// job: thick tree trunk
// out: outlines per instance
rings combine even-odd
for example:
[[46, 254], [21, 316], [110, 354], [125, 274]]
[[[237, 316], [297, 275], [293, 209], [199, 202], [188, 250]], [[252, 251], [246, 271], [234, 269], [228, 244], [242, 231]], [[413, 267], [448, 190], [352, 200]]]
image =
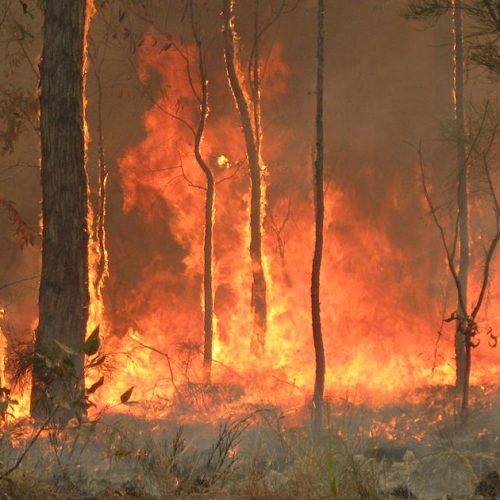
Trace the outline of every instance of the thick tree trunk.
[[316, 366], [313, 401], [313, 431], [317, 437], [322, 429], [322, 420], [325, 377], [325, 357], [321, 324], [320, 301], [320, 280], [323, 246], [324, 204], [323, 177], [324, 151], [323, 102], [324, 72], [324, 0], [318, 0], [318, 13], [317, 66], [316, 139], [316, 156], [314, 166], [314, 190], [315, 212], [315, 245], [312, 268], [311, 291], [312, 328], [315, 353], [315, 368]]
[[233, 0], [223, 0], [224, 32], [226, 67], [230, 84], [239, 112], [245, 139], [250, 171], [251, 186], [250, 219], [250, 252], [253, 278], [251, 296], [251, 305], [253, 316], [253, 333], [251, 341], [252, 350], [256, 354], [262, 354], [265, 348], [265, 340], [267, 328], [267, 301], [266, 282], [263, 263], [262, 244], [262, 211], [264, 204], [264, 195], [258, 143], [254, 126], [251, 118], [249, 100], [244, 91], [240, 80], [241, 72], [237, 66], [237, 60], [235, 52], [235, 40], [233, 10]]
[[458, 190], [459, 232], [460, 253], [459, 260], [459, 277], [460, 295], [457, 308], [459, 318], [457, 322], [455, 338], [456, 374], [456, 388], [460, 395], [465, 396], [468, 389], [468, 373], [470, 369], [470, 349], [466, 349], [466, 335], [462, 328], [467, 322], [459, 319], [467, 316], [469, 260], [469, 218], [468, 181], [465, 146], [464, 111], [464, 66], [461, 0], [455, 0], [453, 6], [454, 61], [454, 97], [457, 143]]
[[[86, 153], [85, 136], [84, 79], [86, 35], [89, 19], [90, 3], [85, 0], [62, 1], [58, 0], [45, 0], [44, 44], [40, 69], [41, 79], [41, 163], [43, 228], [42, 239], [42, 264], [39, 303], [39, 324], [36, 331], [31, 402], [31, 414], [40, 421], [53, 413], [55, 419], [62, 422], [81, 413], [78, 409], [62, 409], [61, 402], [65, 407], [81, 398], [84, 385], [84, 346], [89, 304], [88, 261], [88, 181], [85, 167]], [[77, 354], [67, 354], [70, 349]]]

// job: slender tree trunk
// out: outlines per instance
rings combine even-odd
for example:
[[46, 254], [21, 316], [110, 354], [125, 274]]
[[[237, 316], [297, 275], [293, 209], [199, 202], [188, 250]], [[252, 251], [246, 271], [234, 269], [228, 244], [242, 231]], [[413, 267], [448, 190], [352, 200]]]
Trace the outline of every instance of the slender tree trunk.
[[466, 346], [466, 333], [462, 326], [466, 324], [468, 293], [469, 255], [469, 218], [468, 181], [465, 146], [464, 111], [464, 66], [462, 20], [462, 0], [454, 0], [453, 7], [454, 62], [454, 97], [457, 143], [458, 190], [459, 232], [460, 253], [459, 260], [459, 278], [462, 300], [458, 300], [457, 310], [459, 318], [456, 323], [455, 344], [456, 368], [456, 386], [458, 393], [464, 395], [468, 385], [467, 364], [470, 368], [470, 350]]
[[204, 159], [201, 150], [206, 123], [209, 111], [208, 104], [208, 80], [202, 43], [194, 17], [192, 1], [190, 5], [193, 34], [197, 48], [201, 91], [199, 121], [195, 136], [194, 152], [197, 161], [206, 178], [207, 184], [205, 203], [204, 259], [204, 278], [203, 282], [204, 304], [204, 368], [206, 381], [210, 383], [213, 357], [214, 309], [213, 284], [213, 233], [215, 202], [215, 179], [212, 171]]
[[102, 301], [102, 291], [105, 277], [107, 276], [108, 270], [106, 243], [105, 223], [107, 199], [107, 181], [108, 175], [105, 157], [104, 137], [102, 112], [103, 106], [102, 99], [103, 95], [101, 77], [100, 73], [101, 69], [95, 68], [96, 81], [97, 85], [97, 123], [98, 145], [99, 187], [98, 185], [99, 192], [96, 235], [98, 247], [98, 259], [96, 265], [96, 271], [94, 285], [98, 299]]
[[[87, 0], [74, 0], [70, 2], [58, 0], [45, 0], [44, 44], [40, 69], [41, 81], [41, 165], [43, 226], [42, 241], [42, 264], [39, 301], [39, 324], [36, 331], [31, 402], [31, 412], [36, 419], [41, 420], [52, 414], [62, 423], [82, 411], [60, 408], [61, 401], [67, 404], [81, 399], [84, 383], [84, 360], [83, 347], [85, 339], [89, 300], [88, 265], [88, 181], [86, 172], [85, 111], [84, 107], [86, 34], [88, 29], [90, 4]], [[78, 354], [69, 354], [60, 345], [66, 346]]]
[[241, 72], [237, 65], [237, 58], [235, 52], [235, 39], [233, 10], [234, 4], [233, 0], [223, 0], [224, 32], [224, 44], [226, 67], [229, 81], [239, 112], [245, 139], [249, 164], [251, 185], [250, 220], [250, 252], [253, 277], [251, 299], [251, 305], [253, 316], [253, 333], [251, 341], [252, 351], [257, 355], [262, 354], [265, 348], [265, 340], [267, 328], [267, 301], [266, 282], [263, 264], [262, 243], [262, 212], [264, 204], [264, 191], [262, 183], [262, 175], [258, 144], [260, 140], [256, 136], [255, 124], [252, 124], [249, 101], [243, 89], [241, 81]]
[[465, 353], [463, 381], [462, 393], [461, 412], [461, 422], [464, 426], [467, 421], [469, 405], [469, 394], [470, 378], [472, 359], [471, 352], [472, 346], [471, 342], [472, 340], [469, 335], [465, 335]]
[[262, 137], [261, 118], [261, 111], [260, 88], [261, 81], [260, 70], [260, 53], [259, 26], [260, 0], [255, 0], [254, 25], [254, 46], [252, 55], [252, 59], [250, 62], [251, 68], [250, 75], [250, 83], [252, 96], [253, 114], [253, 119], [255, 135], [255, 142], [257, 150], [257, 154], [260, 161], [261, 155], [261, 141]]
[[323, 404], [326, 366], [321, 324], [320, 301], [320, 280], [323, 246], [324, 204], [323, 178], [324, 148], [323, 103], [324, 71], [324, 0], [318, 0], [318, 26], [317, 51], [316, 134], [316, 157], [314, 165], [315, 236], [315, 244], [312, 268], [311, 291], [312, 329], [315, 352], [315, 364], [316, 368], [313, 401], [313, 431], [317, 437], [322, 429]]

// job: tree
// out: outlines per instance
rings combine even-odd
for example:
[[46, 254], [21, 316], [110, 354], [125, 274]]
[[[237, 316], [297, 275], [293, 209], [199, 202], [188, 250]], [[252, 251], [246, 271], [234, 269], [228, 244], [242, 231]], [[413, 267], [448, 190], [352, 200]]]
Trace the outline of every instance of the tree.
[[410, 0], [405, 16], [410, 19], [422, 20], [432, 23], [452, 10], [462, 15], [474, 28], [472, 32], [467, 34], [468, 52], [471, 61], [480, 67], [486, 68], [492, 78], [497, 79], [500, 75], [500, 52], [499, 48], [500, 36], [500, 4], [491, 0], [462, 0], [458, 3], [453, 0]]
[[[464, 65], [462, 17], [463, 6], [462, 0], [444, 1], [430, 1], [411, 1], [407, 16], [414, 19], [427, 18], [435, 19], [451, 10], [452, 16], [453, 50], [454, 85], [453, 90], [457, 165], [458, 234], [460, 251], [457, 290], [457, 309], [460, 316], [466, 315], [461, 303], [467, 305], [468, 297], [469, 265], [469, 207], [468, 170], [465, 157], [464, 100]], [[465, 376], [465, 352], [464, 333], [461, 329], [461, 322], [457, 320], [455, 336], [456, 384], [457, 391], [462, 392]], [[462, 296], [462, 302], [458, 297]]]
[[[454, 84], [453, 92], [454, 104], [457, 163], [457, 178], [458, 220], [459, 252], [460, 250], [457, 290], [457, 308], [459, 317], [465, 317], [465, 312], [461, 302], [467, 306], [468, 298], [469, 266], [469, 207], [468, 168], [466, 163], [464, 117], [464, 62], [462, 16], [464, 6], [462, 0], [440, 1], [414, 1], [410, 3], [410, 7], [407, 15], [411, 18], [436, 18], [451, 10], [452, 16], [453, 50]], [[462, 394], [464, 387], [466, 366], [466, 350], [461, 322], [457, 320], [455, 336], [456, 386], [458, 392]], [[462, 300], [458, 299], [461, 294]]]
[[326, 367], [321, 322], [320, 299], [320, 280], [323, 249], [324, 203], [323, 177], [324, 163], [324, 135], [323, 112], [324, 82], [324, 19], [325, 11], [324, 0], [318, 0], [317, 11], [317, 71], [316, 94], [316, 155], [314, 165], [314, 196], [315, 218], [315, 243], [311, 277], [311, 299], [312, 329], [315, 354], [315, 377], [313, 399], [313, 430], [317, 436], [322, 427], [323, 403]]
[[201, 149], [205, 128], [209, 110], [208, 105], [208, 81], [205, 52], [200, 34], [199, 21], [201, 15], [194, 13], [198, 7], [195, 1], [191, 0], [189, 4], [193, 36], [197, 50], [199, 79], [202, 95], [195, 95], [200, 107], [198, 125], [195, 132], [194, 143], [194, 153], [197, 161], [206, 179], [205, 214], [204, 245], [204, 272], [203, 276], [204, 308], [204, 367], [206, 380], [210, 381], [211, 376], [213, 344], [214, 318], [213, 273], [213, 233], [215, 198], [215, 177], [210, 167], [204, 158]]
[[[420, 163], [425, 196], [435, 222], [440, 232], [443, 245], [447, 256], [448, 268], [453, 279], [457, 295], [457, 310], [449, 318], [455, 322], [456, 389], [461, 398], [460, 410], [462, 422], [466, 422], [469, 403], [469, 390], [472, 359], [472, 348], [476, 346], [474, 339], [478, 332], [476, 318], [481, 309], [489, 278], [491, 261], [495, 252], [499, 236], [498, 229], [498, 203], [492, 180], [488, 159], [496, 137], [496, 125], [491, 127], [494, 131], [487, 147], [478, 152], [478, 141], [484, 133], [484, 126], [489, 114], [488, 104], [485, 108], [483, 119], [476, 126], [476, 130], [470, 130], [468, 134], [474, 138], [468, 141], [465, 124], [464, 83], [465, 64], [464, 57], [463, 13], [467, 14], [478, 28], [469, 39], [471, 44], [472, 61], [485, 67], [494, 66], [491, 57], [487, 65], [484, 58], [481, 62], [480, 54], [491, 53], [492, 33], [497, 32], [496, 41], [500, 35], [500, 5], [493, 7], [490, 1], [484, 0], [469, 2], [462, 0], [412, 0], [406, 16], [411, 19], [437, 20], [441, 16], [451, 11], [452, 18], [454, 85], [453, 89], [455, 133], [457, 166], [456, 172], [457, 184], [457, 217], [451, 245], [446, 239], [444, 229], [437, 215], [426, 184], [422, 159]], [[481, 287], [474, 305], [469, 306], [470, 252], [470, 164], [474, 155], [479, 155], [483, 164], [488, 194], [492, 201], [497, 230], [485, 252]], [[457, 246], [459, 251], [458, 266], [455, 261]], [[488, 36], [486, 42], [482, 41], [484, 36]]]
[[31, 401], [31, 413], [36, 420], [46, 420], [49, 415], [62, 422], [81, 414], [83, 408], [71, 404], [80, 400], [84, 385], [84, 346], [89, 304], [88, 261], [88, 183], [86, 169], [85, 117], [84, 93], [85, 89], [86, 40], [92, 4], [86, 0], [63, 2], [56, 0], [45, 0], [44, 42], [40, 72], [41, 168], [42, 192], [42, 265], [39, 298], [39, 323], [36, 330]]
[[93, 262], [94, 270], [93, 282], [91, 284], [93, 288], [94, 300], [98, 301], [102, 303], [102, 292], [104, 285], [104, 281], [108, 274], [108, 259], [106, 245], [106, 239], [105, 224], [107, 204], [107, 192], [108, 170], [106, 158], [103, 124], [103, 98], [104, 94], [102, 81], [103, 65], [105, 61], [110, 37], [110, 25], [108, 24], [103, 38], [99, 43], [95, 43], [89, 36], [89, 49], [88, 53], [90, 64], [95, 80], [97, 92], [97, 124], [96, 131], [97, 135], [98, 177], [98, 195], [97, 210], [95, 210], [93, 228], [92, 234], [93, 238], [93, 249], [96, 255], [95, 262]]
[[[263, 173], [262, 162], [260, 156], [260, 119], [252, 120], [250, 97], [246, 94], [243, 84], [243, 76], [238, 63], [236, 36], [234, 25], [234, 0], [223, 0], [222, 5], [225, 61], [228, 78], [239, 113], [244, 135], [249, 165], [251, 185], [250, 218], [250, 253], [253, 279], [252, 283], [251, 302], [253, 317], [253, 332], [251, 343], [253, 353], [260, 354], [264, 351], [267, 326], [267, 290], [263, 259], [262, 242], [262, 234], [263, 210], [265, 195], [262, 178]], [[259, 95], [259, 77], [257, 61], [251, 64], [253, 78], [252, 87], [252, 94]], [[259, 107], [258, 102], [254, 107], [254, 113], [259, 116]], [[254, 50], [254, 57], [258, 57], [258, 51]]]
[[[208, 14], [208, 5], [203, 6], [196, 0], [188, 0], [185, 12], [189, 21], [194, 44], [194, 57], [190, 54], [190, 50], [174, 40], [170, 33], [166, 33], [155, 24], [155, 20], [147, 17], [148, 22], [155, 27], [156, 31], [164, 37], [167, 42], [162, 44], [161, 52], [171, 49], [175, 51], [185, 64], [188, 83], [186, 91], [189, 87], [193, 103], [198, 107], [197, 121], [182, 116], [182, 110], [173, 104], [172, 109], [157, 100], [146, 87], [139, 77], [138, 80], [147, 99], [168, 117], [177, 121], [189, 131], [193, 155], [206, 181], [206, 185], [195, 184], [188, 178], [182, 165], [171, 170], [179, 168], [182, 172], [180, 176], [191, 186], [205, 192], [204, 215], [203, 260], [203, 365], [205, 381], [210, 384], [211, 378], [213, 355], [214, 319], [214, 280], [213, 276], [215, 200], [217, 183], [228, 179], [221, 179], [217, 181], [214, 173], [202, 151], [203, 142], [209, 111], [209, 86], [206, 50], [202, 34], [203, 16]], [[196, 63], [197, 75], [193, 69], [193, 63]], [[132, 39], [131, 41], [135, 51], [136, 42]]]
[[[469, 262], [469, 195], [468, 168], [466, 160], [465, 145], [464, 110], [464, 66], [461, 0], [455, 0], [452, 11], [454, 47], [453, 53], [454, 67], [454, 103], [456, 134], [458, 182], [458, 194], [459, 246], [460, 250], [459, 263], [459, 270], [457, 287], [459, 287], [458, 295], [461, 296], [461, 301], [457, 296], [457, 308], [459, 317], [465, 317], [468, 300]], [[462, 321], [456, 321], [455, 341], [456, 373], [456, 386], [459, 393], [463, 392], [466, 375], [466, 355], [465, 338]]]

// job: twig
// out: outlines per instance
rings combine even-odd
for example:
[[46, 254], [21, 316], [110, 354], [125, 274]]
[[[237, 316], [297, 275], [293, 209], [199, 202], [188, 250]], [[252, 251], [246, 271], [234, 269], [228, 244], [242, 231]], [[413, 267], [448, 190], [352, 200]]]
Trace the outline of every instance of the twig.
[[19, 457], [13, 466], [5, 472], [0, 475], [0, 481], [4, 479], [17, 469], [27, 454], [38, 439], [41, 434], [46, 427], [48, 425], [58, 409], [59, 409], [57, 405], [50, 414], [49, 416], [34, 436], [24, 451]]
[[462, 289], [456, 268], [454, 262], [454, 254], [455, 242], [453, 248], [453, 252], [451, 252], [448, 245], [443, 227], [437, 216], [427, 185], [425, 176], [425, 172], [423, 164], [421, 141], [418, 150], [422, 184], [425, 197], [434, 221], [439, 231], [444, 249], [445, 250], [448, 266], [454, 280], [456, 287], [460, 306], [462, 311], [466, 311], [466, 305], [463, 298]]
[[169, 369], [171, 380], [172, 385], [175, 391], [179, 398], [181, 398], [181, 394], [175, 382], [173, 371], [171, 363], [170, 357], [167, 353], [147, 344], [144, 343], [133, 336], [129, 335], [132, 340], [138, 344], [143, 347], [159, 354], [163, 356], [167, 359], [167, 362]]

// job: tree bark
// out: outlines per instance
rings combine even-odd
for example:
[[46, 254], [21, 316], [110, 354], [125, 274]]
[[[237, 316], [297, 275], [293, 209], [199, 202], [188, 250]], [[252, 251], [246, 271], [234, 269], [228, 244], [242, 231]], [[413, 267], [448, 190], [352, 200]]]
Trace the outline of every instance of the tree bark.
[[96, 263], [95, 278], [93, 285], [97, 295], [98, 300], [102, 300], [102, 293], [104, 281], [108, 274], [108, 264], [106, 246], [106, 237], [105, 224], [107, 200], [107, 182], [108, 174], [105, 157], [102, 108], [103, 110], [103, 104], [102, 100], [103, 96], [100, 68], [95, 70], [97, 88], [97, 121], [99, 178], [98, 187], [99, 192], [96, 234], [98, 247], [98, 258]]
[[41, 165], [43, 229], [42, 236], [42, 265], [39, 298], [39, 322], [35, 336], [35, 351], [31, 400], [32, 417], [40, 421], [52, 414], [57, 421], [64, 422], [70, 418], [81, 414], [82, 409], [75, 405], [70, 409], [66, 407], [81, 399], [84, 385], [84, 348], [89, 302], [88, 263], [88, 182], [86, 170], [85, 117], [84, 95], [85, 85], [86, 39], [91, 3], [86, 0], [63, 1], [59, 0], [45, 0], [44, 44], [40, 69], [41, 81], [40, 110], [41, 130]]
[[206, 177], [207, 187], [205, 202], [204, 260], [204, 277], [203, 282], [204, 304], [204, 364], [205, 380], [209, 383], [211, 379], [213, 352], [214, 313], [213, 278], [213, 233], [215, 202], [215, 178], [211, 169], [203, 157], [201, 150], [206, 123], [209, 111], [208, 102], [208, 80], [202, 43], [194, 17], [192, 1], [190, 5], [193, 34], [197, 48], [198, 58], [198, 67], [201, 90], [199, 121], [195, 134], [194, 152], [198, 164]]
[[237, 65], [237, 58], [235, 52], [235, 39], [233, 9], [234, 5], [234, 0], [223, 0], [224, 32], [224, 47], [227, 73], [229, 81], [239, 112], [244, 134], [249, 164], [251, 185], [250, 220], [250, 252], [253, 278], [251, 296], [251, 306], [253, 317], [253, 333], [251, 341], [252, 351], [258, 355], [262, 354], [265, 348], [265, 340], [267, 328], [267, 289], [263, 263], [262, 242], [262, 211], [264, 204], [264, 190], [262, 184], [262, 175], [258, 144], [261, 140], [256, 137], [255, 125], [252, 121], [249, 100], [244, 91], [241, 81], [241, 72]]
[[456, 373], [456, 386], [458, 393], [464, 396], [468, 382], [467, 372], [470, 371], [470, 360], [465, 359], [470, 356], [470, 349], [466, 349], [466, 334], [463, 330], [464, 320], [467, 316], [469, 261], [469, 206], [468, 179], [465, 148], [464, 108], [464, 66], [462, 20], [462, 0], [454, 0], [453, 7], [454, 65], [454, 99], [457, 145], [458, 190], [457, 194], [458, 200], [459, 222], [459, 282], [461, 298], [457, 300], [458, 319], [456, 324], [455, 341]]
[[323, 112], [324, 62], [324, 0], [318, 0], [317, 37], [317, 75], [316, 106], [316, 156], [314, 166], [315, 243], [312, 268], [311, 283], [311, 295], [312, 329], [315, 352], [315, 378], [313, 400], [313, 431], [317, 437], [322, 429], [323, 404], [326, 366], [321, 323], [320, 300], [320, 280], [323, 246], [324, 206], [323, 174], [324, 162], [324, 135]]

